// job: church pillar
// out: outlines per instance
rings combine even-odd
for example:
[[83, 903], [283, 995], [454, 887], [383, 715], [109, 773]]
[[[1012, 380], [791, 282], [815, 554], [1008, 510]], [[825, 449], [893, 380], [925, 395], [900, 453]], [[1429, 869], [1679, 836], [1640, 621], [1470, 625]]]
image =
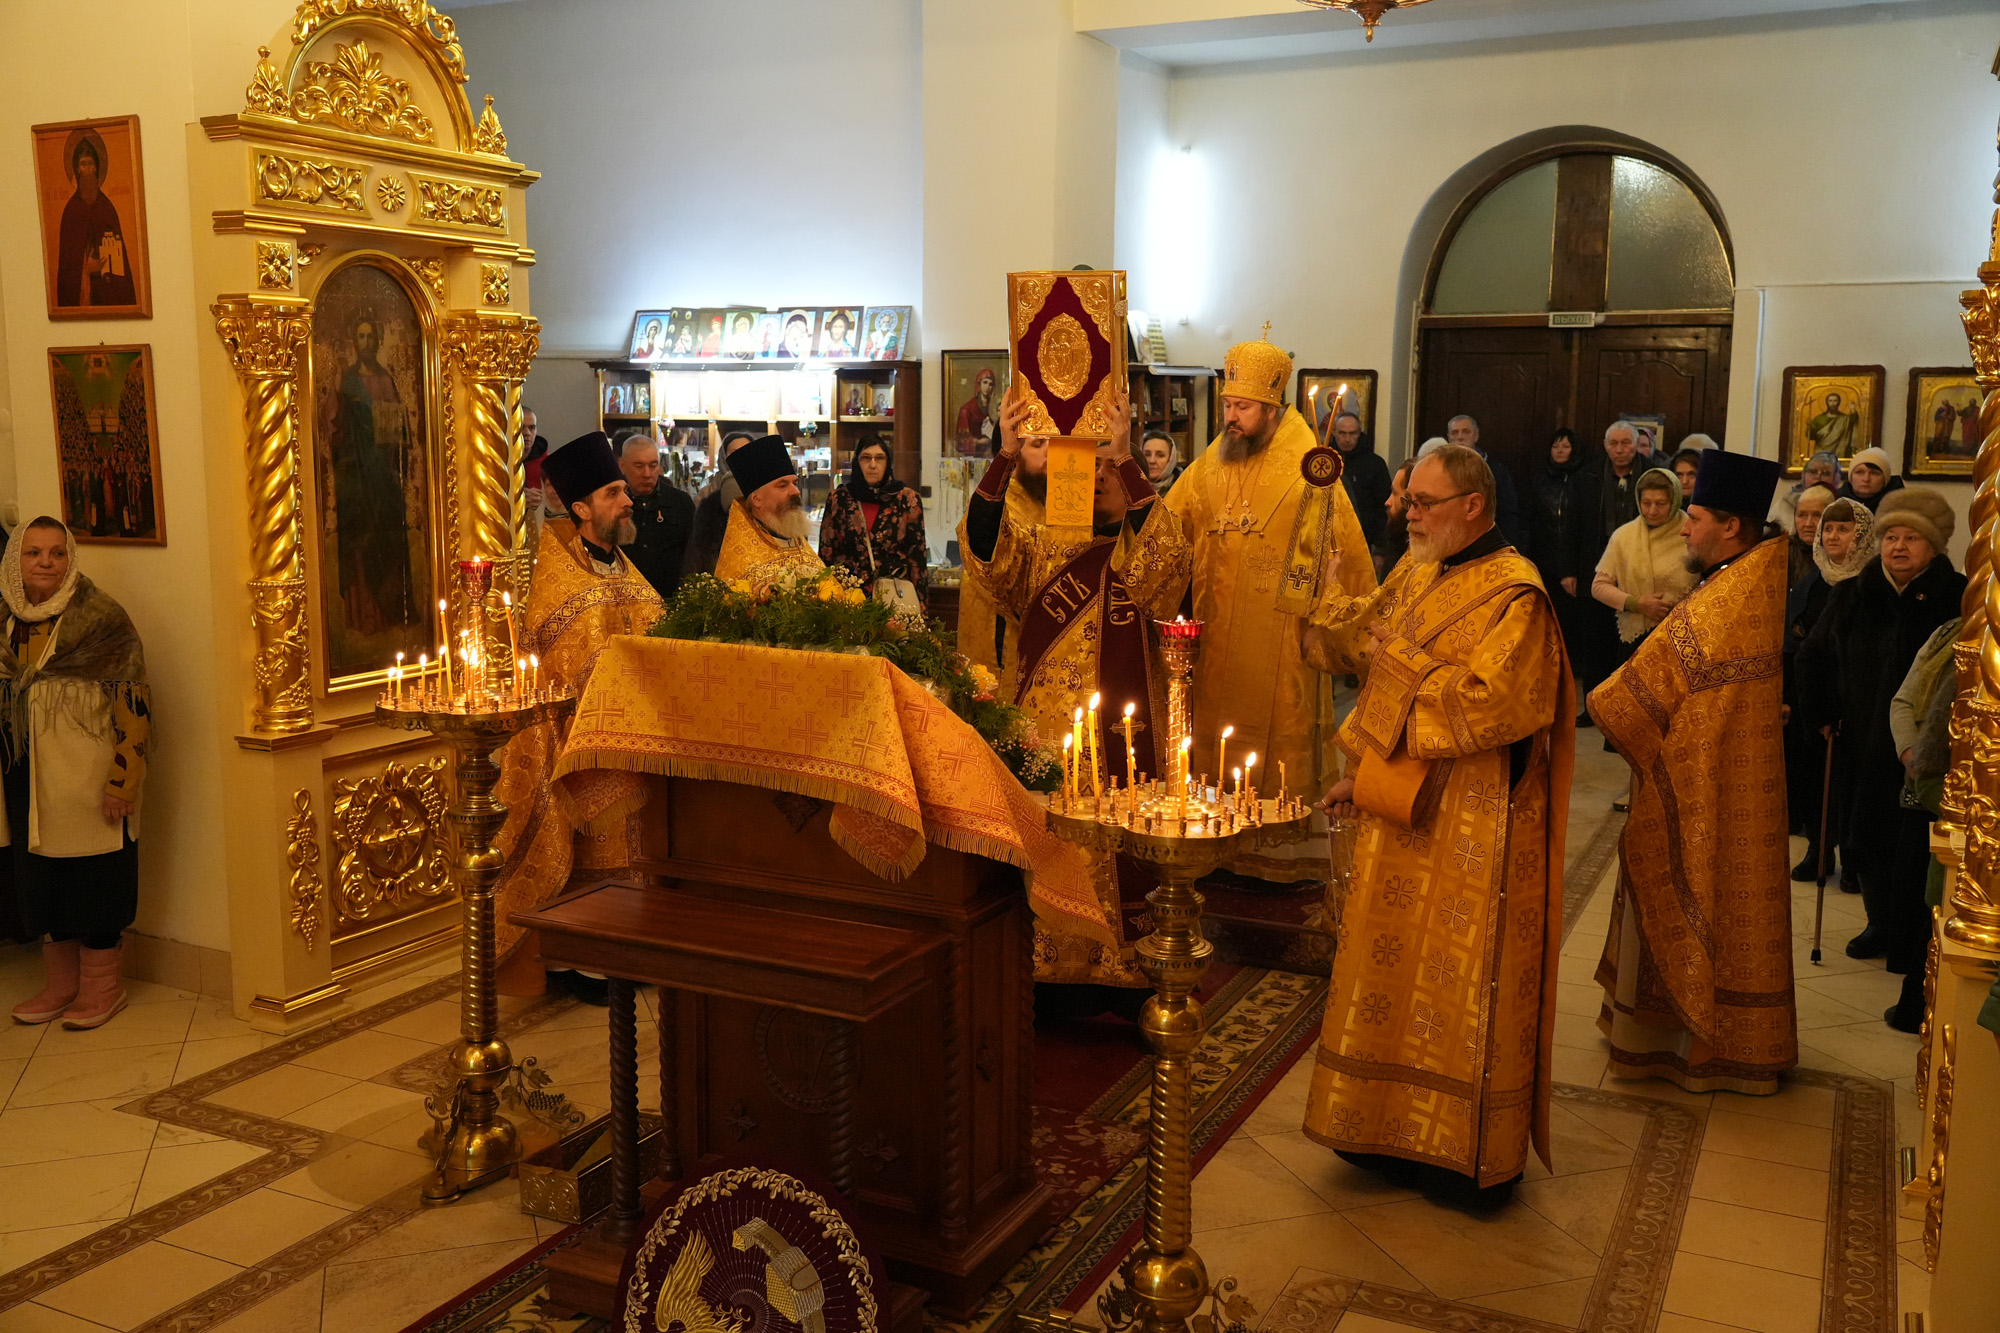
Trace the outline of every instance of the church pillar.
[[[490, 605], [497, 627], [504, 612], [499, 593], [510, 592], [517, 607], [525, 603], [533, 554], [527, 548], [523, 450], [520, 442], [522, 382], [539, 348], [539, 322], [530, 317], [496, 310], [449, 314], [444, 321], [442, 343], [447, 372], [454, 381], [448, 390], [465, 401], [461, 456], [465, 460], [464, 489], [469, 501], [458, 547], [470, 555], [490, 557], [498, 566]], [[505, 275], [505, 265], [484, 264], [481, 289], [490, 303], [505, 303], [509, 287], [503, 275], [496, 283], [494, 269]]]
[[298, 427], [295, 372], [311, 330], [311, 306], [301, 299], [226, 297], [211, 308], [244, 392], [243, 413], [250, 495], [250, 577], [248, 584], [256, 643], [254, 674], [257, 691], [253, 731], [280, 734], [308, 730], [312, 725], [312, 694], [307, 674], [306, 583], [301, 544]]

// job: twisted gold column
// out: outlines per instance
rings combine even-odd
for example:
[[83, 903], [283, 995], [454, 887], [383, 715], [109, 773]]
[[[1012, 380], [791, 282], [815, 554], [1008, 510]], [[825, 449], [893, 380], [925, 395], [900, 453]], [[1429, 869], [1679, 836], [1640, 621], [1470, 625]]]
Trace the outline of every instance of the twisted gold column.
[[[1978, 270], [1982, 287], [1962, 293], [1963, 321], [1978, 381], [1985, 393], [1979, 418], [1981, 444], [1974, 465], [1975, 494], [1969, 517], [1973, 533], [1965, 560], [1968, 582], [1962, 602], [1963, 623], [1954, 651], [1958, 690], [1951, 721], [1952, 759], [1941, 802], [1942, 832], [1962, 834], [1966, 853], [1954, 883], [1943, 933], [1963, 945], [2000, 952], [2000, 581], [1994, 568], [1996, 538], [2000, 536], [2000, 208], [1996, 209], [1989, 260]], [[1996, 183], [1995, 204], [2000, 206], [2000, 183]]]
[[244, 390], [244, 421], [250, 506], [250, 599], [257, 644], [253, 670], [258, 692], [253, 727], [258, 732], [289, 734], [313, 725], [305, 624], [306, 584], [301, 554], [299, 456], [295, 384], [298, 360], [310, 337], [311, 307], [303, 301], [238, 297], [221, 299], [211, 309]]
[[[539, 348], [539, 322], [521, 315], [480, 312], [451, 315], [444, 323], [443, 343], [446, 366], [462, 380], [466, 410], [464, 418], [466, 494], [471, 498], [465, 531], [457, 536], [462, 554], [494, 559], [503, 583], [517, 604], [525, 601], [527, 582], [520, 556], [525, 544], [525, 511], [521, 495], [523, 463], [520, 442], [522, 381]], [[488, 652], [504, 651], [506, 610], [497, 596], [489, 601]]]

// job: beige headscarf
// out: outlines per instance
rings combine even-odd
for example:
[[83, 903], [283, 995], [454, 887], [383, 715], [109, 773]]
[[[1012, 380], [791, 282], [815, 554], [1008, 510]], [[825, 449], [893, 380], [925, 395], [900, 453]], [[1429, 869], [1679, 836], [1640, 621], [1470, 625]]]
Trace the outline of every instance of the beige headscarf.
[[[1685, 567], [1686, 546], [1682, 535], [1685, 524], [1678, 479], [1669, 469], [1651, 468], [1634, 482], [1634, 500], [1648, 489], [1662, 489], [1662, 480], [1671, 508], [1669, 516], [1656, 527], [1649, 526], [1643, 514], [1615, 529], [1600, 565], [1630, 598], [1662, 593], [1675, 601], [1684, 598], [1694, 585], [1696, 576]], [[1618, 624], [1621, 641], [1634, 642], [1643, 637], [1653, 624], [1637, 611], [1619, 611]]]
[[[38, 623], [60, 615], [66, 610], [76, 591], [81, 571], [76, 540], [67, 527], [43, 515], [17, 531], [0, 557], [0, 597], [13, 617], [26, 623]], [[22, 551], [30, 528], [39, 526], [45, 529], [51, 524], [61, 531], [68, 548], [69, 562], [67, 574], [52, 596], [42, 602], [31, 602], [25, 590], [21, 566]]]
[[[1876, 518], [1865, 503], [1856, 499], [1838, 498], [1822, 512], [1813, 547], [1813, 559], [1828, 585], [1837, 584], [1855, 576], [1876, 557], [1879, 539], [1875, 531]], [[1855, 525], [1855, 544], [1845, 560], [1836, 562], [1826, 554], [1823, 543], [1825, 523], [1829, 521], [1852, 521]]]

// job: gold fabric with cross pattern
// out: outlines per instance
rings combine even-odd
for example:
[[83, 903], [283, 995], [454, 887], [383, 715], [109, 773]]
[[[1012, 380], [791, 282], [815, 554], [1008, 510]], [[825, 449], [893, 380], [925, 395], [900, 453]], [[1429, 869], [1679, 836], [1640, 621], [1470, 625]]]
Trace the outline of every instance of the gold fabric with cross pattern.
[[[1340, 745], [1352, 761], [1368, 750], [1452, 765], [1440, 800], [1428, 823], [1410, 830], [1362, 811], [1305, 1125], [1307, 1135], [1334, 1148], [1432, 1163], [1492, 1186], [1522, 1172], [1531, 1141], [1546, 1164], [1567, 799], [1574, 754], [1574, 692], [1554, 609], [1531, 562], [1507, 547], [1450, 569], [1406, 556], [1373, 597], [1334, 597], [1317, 612], [1303, 638], [1308, 661], [1326, 672], [1367, 671], [1360, 699], [1341, 729]], [[1521, 777], [1511, 783], [1514, 746], [1524, 747]]]
[[[496, 939], [502, 960], [517, 946], [524, 932], [509, 921], [509, 913], [534, 909], [565, 889], [574, 868], [607, 869], [630, 865], [638, 844], [627, 823], [645, 801], [642, 785], [629, 775], [608, 773], [570, 788], [561, 801], [554, 798], [551, 779], [560, 742], [553, 724], [543, 723], [518, 734], [500, 751], [502, 774], [494, 795], [508, 807], [508, 817], [495, 844], [508, 860], [496, 890]], [[612, 635], [645, 634], [665, 611], [661, 598], [621, 551], [613, 575], [598, 574], [572, 523], [553, 517], [543, 524], [529, 596], [520, 625], [519, 652], [539, 656], [544, 681], [582, 693]]]

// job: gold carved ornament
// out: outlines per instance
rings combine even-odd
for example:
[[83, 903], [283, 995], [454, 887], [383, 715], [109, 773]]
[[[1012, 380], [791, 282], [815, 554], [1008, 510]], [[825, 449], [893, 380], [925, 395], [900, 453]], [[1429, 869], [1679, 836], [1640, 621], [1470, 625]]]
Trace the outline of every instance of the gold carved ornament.
[[505, 194], [498, 188], [411, 173], [417, 189], [418, 217], [427, 223], [501, 231], [506, 227]]
[[304, 942], [308, 950], [314, 949], [322, 914], [323, 886], [319, 870], [320, 854], [317, 825], [309, 790], [300, 788], [294, 794], [294, 814], [286, 825], [287, 859], [291, 869], [291, 928]]
[[442, 757], [412, 765], [389, 762], [380, 775], [333, 782], [332, 842], [335, 854], [336, 916], [344, 922], [363, 922], [399, 910], [448, 897], [452, 890], [444, 832], [447, 760]]
[[[499, 559], [514, 549], [513, 475], [509, 463], [517, 431], [519, 386], [539, 349], [539, 323], [531, 318], [497, 315], [457, 315], [444, 322], [442, 345], [445, 363], [465, 380], [469, 419], [467, 436], [471, 451], [470, 481], [472, 514], [466, 550]], [[491, 600], [495, 614], [501, 614], [497, 598]], [[517, 587], [515, 601], [523, 600]]]
[[456, 36], [455, 22], [424, 0], [302, 0], [295, 14], [293, 45], [303, 45], [322, 27], [335, 20], [352, 15], [372, 15], [395, 21], [421, 39], [438, 57], [450, 77], [462, 85], [467, 79], [463, 51]]
[[1038, 342], [1037, 353], [1041, 377], [1051, 392], [1066, 401], [1074, 398], [1088, 383], [1091, 364], [1090, 345], [1082, 326], [1071, 314], [1061, 314], [1046, 324]]
[[510, 270], [508, 264], [481, 264], [482, 298], [484, 304], [494, 306], [506, 306], [511, 304], [510, 285]]
[[288, 290], [294, 285], [294, 249], [289, 241], [258, 240], [256, 244], [256, 253], [259, 287], [268, 290]]
[[288, 105], [291, 118], [302, 123], [322, 122], [357, 133], [384, 138], [401, 138], [428, 144], [436, 138], [431, 120], [412, 102], [410, 84], [383, 69], [381, 56], [369, 50], [365, 41], [339, 45], [332, 61], [308, 62], [304, 84], [292, 96]]
[[376, 185], [376, 196], [378, 204], [385, 212], [393, 213], [399, 211], [407, 201], [408, 191], [402, 180], [392, 176], [387, 176], [379, 180]]
[[507, 138], [494, 108], [494, 96], [487, 93], [484, 98], [484, 108], [474, 131], [474, 147], [476, 151], [504, 157], [508, 148]]
[[251, 578], [248, 583], [257, 642], [252, 671], [259, 690], [255, 727], [260, 732], [294, 732], [311, 726], [311, 698], [307, 675], [306, 587], [301, 556], [296, 369], [310, 335], [310, 307], [302, 303], [237, 297], [216, 303], [211, 310], [244, 390], [244, 423], [250, 490]]
[[300, 158], [260, 151], [256, 156], [256, 183], [260, 199], [265, 201], [296, 204], [338, 211], [365, 214], [368, 210], [361, 191], [368, 174], [366, 166], [329, 159]]
[[413, 270], [421, 276], [440, 305], [446, 300], [446, 281], [443, 260], [433, 257], [417, 257], [408, 261]]
[[1947, 1023], [1942, 1027], [1940, 1061], [1930, 1127], [1931, 1153], [1926, 1175], [1929, 1194], [1926, 1202], [1922, 1234], [1926, 1272], [1935, 1272], [1940, 1247], [1945, 1198], [1946, 1170], [1951, 1115], [1955, 1084], [1956, 1025]]

